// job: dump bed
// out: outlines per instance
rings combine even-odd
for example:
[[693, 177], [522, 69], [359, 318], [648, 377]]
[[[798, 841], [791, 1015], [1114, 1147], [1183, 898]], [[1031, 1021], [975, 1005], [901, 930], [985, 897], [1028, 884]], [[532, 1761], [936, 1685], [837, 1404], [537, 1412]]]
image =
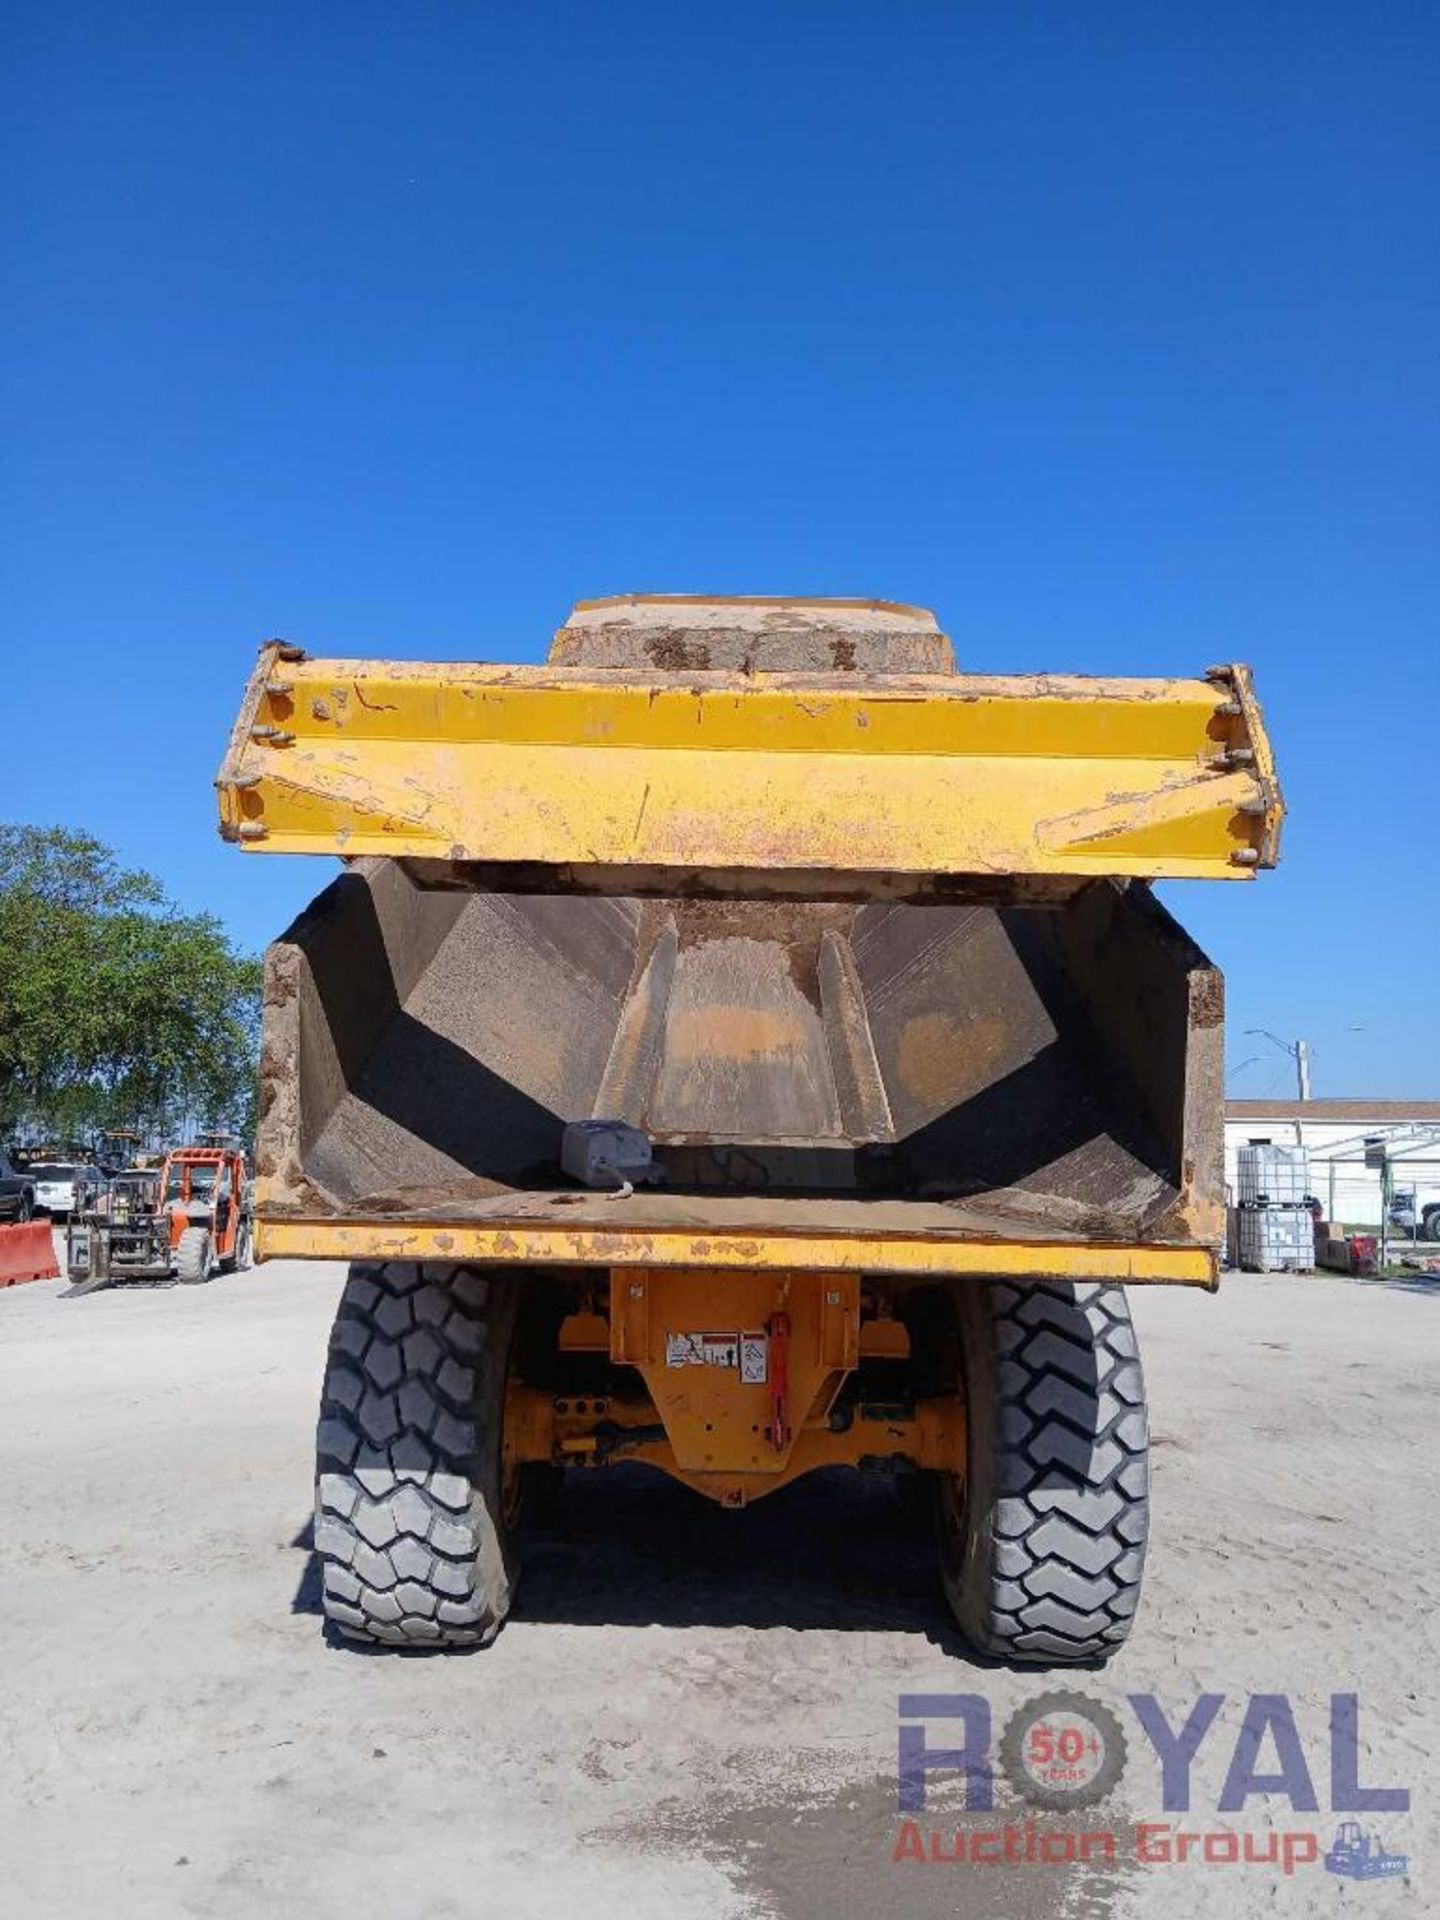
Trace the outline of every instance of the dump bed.
[[[257, 1208], [261, 1252], [663, 1266], [1088, 1275], [1209, 1282], [1221, 1233], [1221, 978], [1148, 890], [1156, 876], [1248, 879], [1276, 858], [1282, 804], [1248, 673], [1231, 667], [1191, 680], [1000, 679], [957, 674], [930, 616], [881, 603], [603, 602], [576, 610], [543, 668], [311, 660], [278, 645], [262, 650], [219, 781], [222, 830], [246, 849], [339, 852], [348, 868], [267, 956]], [[577, 1189], [558, 1169], [564, 1123], [590, 1117], [625, 1119], [650, 1136], [665, 1184], [619, 1198]]]

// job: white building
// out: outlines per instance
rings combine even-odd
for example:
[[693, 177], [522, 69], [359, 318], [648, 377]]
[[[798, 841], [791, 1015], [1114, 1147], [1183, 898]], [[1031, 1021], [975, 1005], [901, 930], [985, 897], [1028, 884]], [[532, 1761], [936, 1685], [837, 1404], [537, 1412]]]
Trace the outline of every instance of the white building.
[[1255, 1140], [1306, 1147], [1309, 1155], [1311, 1192], [1322, 1202], [1327, 1218], [1354, 1227], [1377, 1227], [1381, 1218], [1380, 1172], [1364, 1164], [1366, 1140], [1383, 1140], [1392, 1161], [1395, 1191], [1415, 1190], [1420, 1208], [1440, 1205], [1440, 1101], [1341, 1099], [1229, 1100], [1226, 1105], [1226, 1183], [1233, 1194], [1237, 1185], [1236, 1158], [1238, 1146]]

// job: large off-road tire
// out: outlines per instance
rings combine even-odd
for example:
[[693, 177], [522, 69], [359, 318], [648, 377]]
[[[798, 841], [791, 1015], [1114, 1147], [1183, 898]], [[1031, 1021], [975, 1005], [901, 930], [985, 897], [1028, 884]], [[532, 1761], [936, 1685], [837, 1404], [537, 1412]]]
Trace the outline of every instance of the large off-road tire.
[[965, 1636], [979, 1651], [1007, 1660], [1053, 1664], [1100, 1662], [1108, 1658], [1129, 1634], [1139, 1596], [1148, 1522], [1148, 1434], [1142, 1370], [1124, 1291], [1118, 1284], [958, 1284], [951, 1293], [967, 1404], [967, 1475], [941, 1479], [937, 1504], [945, 1591]]
[[325, 1617], [345, 1636], [390, 1646], [461, 1647], [488, 1644], [509, 1612], [518, 1570], [513, 1534], [519, 1488], [502, 1487], [502, 1423], [507, 1366], [517, 1307], [517, 1277], [502, 1270], [404, 1263], [352, 1266], [333, 1328], [318, 1427], [315, 1545], [322, 1563]]
[[212, 1239], [207, 1228], [192, 1226], [182, 1230], [175, 1252], [175, 1276], [183, 1284], [198, 1284], [209, 1280], [212, 1267]]

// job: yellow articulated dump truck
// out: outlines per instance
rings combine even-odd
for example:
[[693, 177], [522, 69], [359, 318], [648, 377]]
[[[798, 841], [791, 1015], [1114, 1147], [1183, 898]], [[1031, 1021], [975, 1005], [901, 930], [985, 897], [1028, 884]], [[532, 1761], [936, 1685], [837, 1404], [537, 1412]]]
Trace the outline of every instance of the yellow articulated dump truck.
[[929, 1498], [944, 1589], [965, 1636], [987, 1655], [1048, 1663], [1101, 1660], [1126, 1638], [1137, 1606], [1147, 1531], [1147, 1419], [1127, 1283], [1214, 1286], [1222, 1234], [1222, 979], [1150, 891], [1159, 877], [1248, 881], [1276, 860], [1283, 804], [1247, 670], [1150, 680], [963, 675], [930, 614], [884, 601], [630, 597], [579, 604], [539, 666], [315, 659], [279, 642], [263, 648], [218, 779], [221, 832], [246, 853], [331, 853], [344, 870], [267, 954], [256, 1197], [257, 1253], [352, 1261], [333, 1332], [319, 1421], [316, 1535], [328, 1617], [343, 1634], [399, 1647], [483, 1645], [500, 1629], [514, 1596], [527, 1505], [554, 1491], [560, 1471], [643, 1461], [727, 1507], [741, 1507], [823, 1466], [886, 1474]]

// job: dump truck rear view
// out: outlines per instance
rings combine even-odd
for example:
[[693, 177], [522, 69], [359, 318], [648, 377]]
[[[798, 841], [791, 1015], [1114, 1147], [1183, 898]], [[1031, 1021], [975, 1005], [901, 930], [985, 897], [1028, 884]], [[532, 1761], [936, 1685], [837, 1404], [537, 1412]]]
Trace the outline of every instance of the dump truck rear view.
[[541, 667], [319, 660], [278, 642], [262, 648], [218, 781], [222, 833], [247, 852], [335, 853], [346, 869], [267, 954], [255, 1219], [258, 1255], [351, 1259], [322, 1388], [315, 1533], [328, 1617], [344, 1634], [391, 1645], [470, 1646], [493, 1638], [512, 1603], [526, 1510], [562, 1471], [642, 1461], [736, 1508], [825, 1465], [890, 1474], [929, 1497], [944, 1590], [967, 1639], [989, 1655], [1050, 1663], [1103, 1659], [1127, 1636], [1138, 1600], [1147, 1529], [1147, 1413], [1126, 1283], [1215, 1284], [1222, 1233], [1222, 978], [1150, 892], [1158, 877], [1247, 880], [1276, 861], [1283, 804], [1248, 671], [1238, 665], [1175, 681], [966, 676], [929, 613], [882, 602], [632, 597], [577, 605]]

